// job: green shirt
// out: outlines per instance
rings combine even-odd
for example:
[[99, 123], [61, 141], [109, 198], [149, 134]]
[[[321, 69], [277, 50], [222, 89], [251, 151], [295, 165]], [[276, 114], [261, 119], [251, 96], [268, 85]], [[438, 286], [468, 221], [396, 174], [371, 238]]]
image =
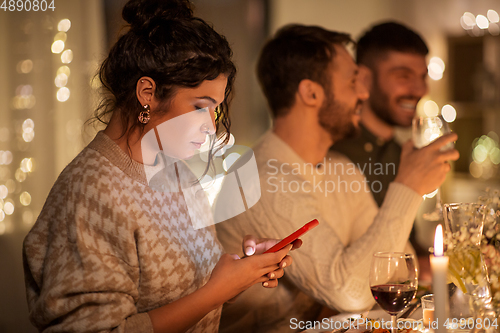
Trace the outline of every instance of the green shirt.
[[342, 140], [334, 144], [331, 149], [339, 152], [347, 156], [360, 170], [365, 176], [374, 198], [380, 208], [382, 204], [390, 183], [395, 179], [399, 165], [400, 160], [401, 146], [393, 140], [388, 141], [384, 141], [370, 132], [360, 123], [360, 134], [356, 137]]

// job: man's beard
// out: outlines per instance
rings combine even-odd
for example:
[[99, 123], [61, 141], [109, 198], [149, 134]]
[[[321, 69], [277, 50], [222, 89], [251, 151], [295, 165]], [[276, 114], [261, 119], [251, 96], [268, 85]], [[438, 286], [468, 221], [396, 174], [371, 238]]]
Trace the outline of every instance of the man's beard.
[[382, 120], [388, 124], [392, 126], [396, 126], [398, 125], [392, 118], [390, 113], [389, 98], [387, 94], [379, 89], [379, 84], [374, 84], [370, 92], [370, 96], [369, 101], [370, 107], [377, 116]]
[[335, 101], [333, 95], [334, 94], [328, 94], [319, 112], [319, 123], [330, 135], [333, 142], [353, 137], [357, 135], [359, 130], [353, 122], [352, 116], [360, 105], [361, 101], [357, 102], [354, 110], [350, 109], [344, 104]]
[[370, 92], [370, 97], [368, 101], [371, 109], [375, 114], [377, 116], [382, 120], [388, 124], [392, 126], [399, 126], [394, 120], [391, 115], [390, 110], [389, 99], [388, 95], [379, 88], [380, 86], [377, 73], [374, 70], [373, 75], [373, 81], [374, 83]]

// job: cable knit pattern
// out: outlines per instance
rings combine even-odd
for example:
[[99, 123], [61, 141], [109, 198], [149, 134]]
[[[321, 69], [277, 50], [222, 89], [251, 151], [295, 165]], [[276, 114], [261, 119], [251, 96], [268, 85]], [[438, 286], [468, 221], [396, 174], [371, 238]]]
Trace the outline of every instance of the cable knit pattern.
[[[132, 160], [106, 135], [101, 132], [64, 170], [56, 181], [36, 222], [24, 241], [23, 254], [27, 295], [31, 321], [42, 332], [153, 332], [152, 325], [147, 312], [192, 293], [206, 283], [222, 252], [213, 227], [195, 230], [192, 225], [200, 222], [191, 220], [182, 192], [157, 192], [148, 187], [143, 165]], [[187, 332], [217, 332], [221, 308], [208, 314]], [[205, 211], [206, 215], [196, 214], [196, 218], [203, 219], [210, 215], [208, 202], [198, 201], [197, 211]], [[189, 169], [182, 163], [177, 163], [180, 179], [192, 177]]]
[[[346, 157], [337, 153], [329, 153], [321, 169], [305, 163], [286, 143], [269, 131], [254, 149], [259, 172], [262, 197], [256, 205], [244, 213], [230, 220], [217, 224], [218, 235], [227, 252], [238, 250], [240, 245], [236, 240], [247, 234], [253, 234], [259, 237], [282, 238], [316, 217], [320, 222], [319, 226], [303, 236], [304, 245], [291, 254], [295, 262], [287, 270], [276, 289], [253, 288], [242, 294], [237, 301], [224, 307], [220, 332], [290, 332], [290, 319], [314, 320], [311, 310], [315, 301], [341, 311], [361, 311], [375, 304], [369, 286], [369, 269], [373, 253], [379, 251], [404, 251], [416, 212], [422, 199], [417, 193], [402, 184], [391, 183], [384, 203], [379, 210], [369, 190], [363, 188], [365, 178]], [[289, 306], [298, 298], [304, 306], [300, 310]], [[326, 188], [330, 189], [331, 193], [326, 193]]]

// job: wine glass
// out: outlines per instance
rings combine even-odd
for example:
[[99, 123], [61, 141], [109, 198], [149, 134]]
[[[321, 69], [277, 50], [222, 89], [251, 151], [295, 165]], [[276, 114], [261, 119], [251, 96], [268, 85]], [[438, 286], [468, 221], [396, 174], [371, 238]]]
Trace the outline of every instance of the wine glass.
[[411, 254], [392, 252], [378, 252], [373, 255], [369, 276], [371, 292], [377, 303], [387, 312], [391, 315], [392, 324], [391, 329], [392, 333], [397, 333], [397, 314], [405, 308], [416, 295], [418, 284], [417, 271], [415, 257]]
[[[421, 148], [426, 146], [438, 138], [451, 132], [447, 122], [440, 116], [436, 116], [434, 117], [415, 117], [412, 122], [412, 139], [416, 148]], [[438, 187], [436, 194], [436, 208], [430, 213], [423, 214], [423, 219], [430, 221], [439, 221], [443, 219], [443, 212], [440, 189]], [[453, 148], [453, 144], [451, 143], [443, 147], [442, 150], [447, 150]]]

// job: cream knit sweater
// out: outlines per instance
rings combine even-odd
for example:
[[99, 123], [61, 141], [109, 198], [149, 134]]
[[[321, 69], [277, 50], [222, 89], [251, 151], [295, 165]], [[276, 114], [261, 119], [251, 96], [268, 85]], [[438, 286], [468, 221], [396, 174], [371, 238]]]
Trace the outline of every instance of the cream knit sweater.
[[[182, 192], [157, 192], [148, 186], [143, 165], [132, 160], [108, 137], [102, 131], [63, 171], [52, 188], [40, 216], [25, 240], [23, 252], [27, 295], [31, 321], [42, 332], [152, 332], [152, 326], [147, 311], [174, 301], [195, 291], [206, 283], [222, 252], [213, 226], [194, 230], [193, 225], [199, 222], [190, 220], [210, 218], [209, 204], [201, 200], [195, 210], [205, 214], [189, 214]], [[217, 332], [220, 315], [220, 308], [208, 314], [188, 332]], [[189, 177], [190, 170], [181, 163], [177, 163], [180, 178]]]
[[320, 220], [320, 225], [303, 236], [303, 246], [290, 254], [294, 260], [275, 289], [251, 288], [241, 295], [234, 304], [225, 305], [221, 323], [221, 332], [289, 332], [292, 318], [299, 320], [314, 320], [317, 312], [314, 301], [340, 311], [360, 311], [371, 307], [374, 303], [369, 286], [369, 269], [373, 253], [379, 251], [404, 251], [417, 210], [422, 200], [421, 196], [402, 184], [391, 183], [383, 205], [379, 210], [369, 190], [364, 185], [364, 177], [345, 156], [335, 153], [327, 156], [324, 165], [318, 169], [306, 163], [284, 142], [272, 132], [268, 132], [254, 149], [260, 176], [261, 198], [257, 204], [241, 215], [216, 225], [219, 238], [227, 251], [232, 253], [241, 246], [236, 240], [247, 234], [271, 238], [283, 238], [314, 218]]

